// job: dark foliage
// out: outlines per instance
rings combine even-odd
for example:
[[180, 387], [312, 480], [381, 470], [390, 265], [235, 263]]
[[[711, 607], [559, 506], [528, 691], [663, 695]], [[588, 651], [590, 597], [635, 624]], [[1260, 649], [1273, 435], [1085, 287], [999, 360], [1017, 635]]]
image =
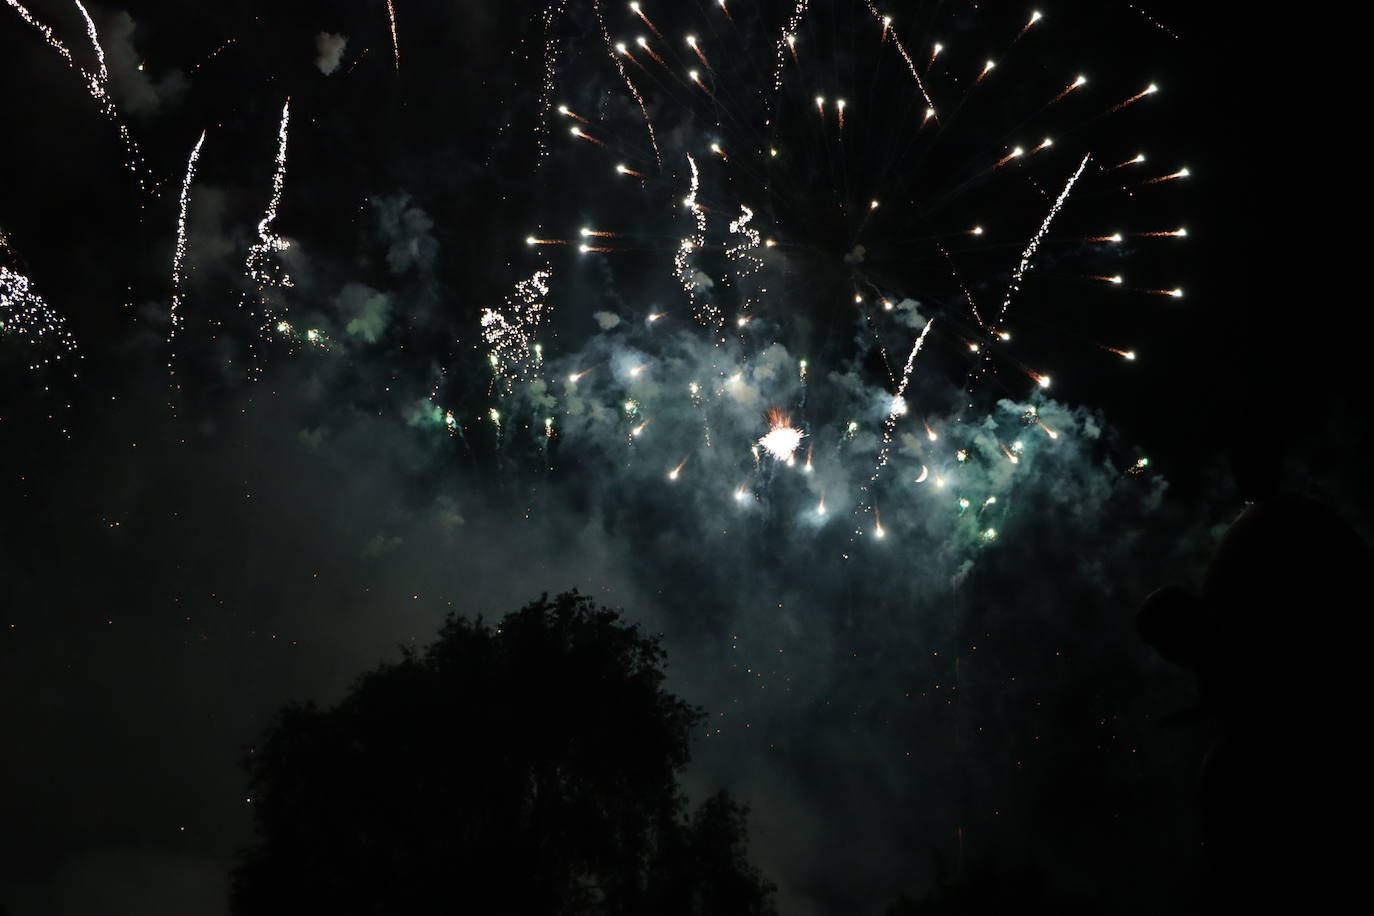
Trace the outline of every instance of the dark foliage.
[[263, 743], [247, 753], [258, 838], [233, 875], [232, 909], [236, 914], [317, 913], [397, 914], [425, 912], [562, 914], [765, 914], [772, 889], [747, 862], [744, 850], [746, 810], [720, 793], [689, 814], [675, 778], [688, 761], [690, 733], [702, 714], [662, 688], [664, 653], [657, 641], [583, 596], [541, 598], [493, 626], [450, 617], [433, 646], [362, 676], [337, 708], [293, 705], [282, 710]]

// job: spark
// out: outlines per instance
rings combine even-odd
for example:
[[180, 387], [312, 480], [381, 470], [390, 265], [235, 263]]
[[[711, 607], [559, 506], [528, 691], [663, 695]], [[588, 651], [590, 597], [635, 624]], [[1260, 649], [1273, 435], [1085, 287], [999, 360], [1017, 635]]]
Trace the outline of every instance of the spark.
[[603, 141], [577, 127], [573, 127], [570, 132], [572, 136], [578, 137], [589, 141], [603, 147], [606, 145]]
[[1125, 99], [1108, 109], [1104, 114], [1112, 114], [1146, 97], [1154, 94], [1159, 91], [1157, 84], [1152, 83], [1141, 91]]
[[1142, 184], [1149, 185], [1189, 177], [1191, 173], [1186, 167], [1172, 173], [1147, 180]]
[[631, 2], [628, 7], [662, 40], [663, 36], [655, 25], [643, 11], [640, 4], [636, 2]]
[[792, 457], [805, 435], [802, 431], [793, 427], [790, 418], [778, 408], [771, 408], [767, 413], [770, 431], [758, 440], [758, 444], [777, 460], [786, 461]]
[[709, 70], [713, 69], [712, 65], [697, 41], [695, 35], [687, 35], [686, 42], [704, 66]]

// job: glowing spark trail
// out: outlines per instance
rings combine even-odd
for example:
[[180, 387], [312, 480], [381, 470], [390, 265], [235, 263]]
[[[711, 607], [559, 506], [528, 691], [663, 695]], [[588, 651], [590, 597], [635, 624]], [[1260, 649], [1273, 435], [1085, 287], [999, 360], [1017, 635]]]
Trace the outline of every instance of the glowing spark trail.
[[156, 192], [156, 188], [149, 185], [147, 169], [137, 145], [122, 118], [108, 90], [108, 73], [102, 48], [92, 19], [80, 0], [76, 0], [75, 4], [85, 23], [87, 32], [98, 61], [98, 69], [92, 73], [77, 64], [70, 50], [54, 34], [50, 27], [36, 19], [28, 9], [16, 0], [6, 0], [9, 6], [40, 33], [48, 44], [64, 58], [68, 65], [83, 77], [89, 93], [97, 103], [102, 113], [118, 129], [125, 151], [125, 166], [134, 176], [141, 190]]
[[1032, 238], [1023, 252], [994, 324], [997, 329], [1001, 327], [1014, 295], [1019, 291], [1022, 280], [1032, 264], [1033, 259], [1052, 222], [1068, 198], [1075, 184], [1083, 173], [1091, 158], [1091, 154], [1086, 154], [1077, 168], [1072, 174], [1042, 222], [1040, 228]]
[[395, 8], [392, 0], [386, 0], [389, 19], [390, 31], [393, 47], [395, 67], [398, 72], [400, 68], [400, 61], [398, 37]]
[[[183, 299], [182, 278], [182, 267], [186, 251], [186, 226], [190, 192], [198, 159], [207, 132], [202, 131], [190, 154], [180, 196], [176, 246], [173, 259], [171, 282], [173, 294], [169, 311], [169, 327], [168, 338], [169, 346], [173, 345], [184, 320], [181, 309]], [[169, 376], [175, 379], [175, 350], [171, 348], [168, 359]], [[180, 384], [173, 384], [174, 389], [179, 390]]]
[[[909, 71], [927, 105], [927, 120], [935, 115], [935, 106], [929, 95], [916, 67], [905, 47], [894, 31], [892, 37], [895, 46], [906, 63]], [[888, 30], [891, 21], [881, 14], [873, 0], [864, 0], [873, 16], [883, 22], [884, 32]]]
[[[619, 50], [613, 43], [603, 15], [602, 0], [595, 0], [594, 9], [602, 34], [607, 53], [638, 106], [647, 129], [651, 145], [654, 151], [656, 165], [661, 171], [662, 165], [661, 153], [653, 124], [643, 97], [637, 86], [631, 79], [623, 64]], [[639, 174], [623, 167], [617, 167], [622, 173]]]
[[[250, 248], [245, 263], [245, 272], [256, 288], [256, 297], [259, 310], [260, 334], [265, 335], [275, 330], [282, 333], [273, 300], [267, 293], [269, 288], [290, 288], [293, 284], [289, 275], [272, 261], [272, 256], [287, 249], [290, 243], [273, 232], [272, 225], [276, 218], [284, 187], [290, 114], [290, 99], [284, 103], [278, 131], [278, 144], [270, 198], [263, 217], [258, 224], [258, 240]], [[261, 367], [255, 365], [249, 376], [255, 376], [261, 371]]]
[[897, 419], [908, 412], [904, 395], [910, 380], [916, 357], [921, 350], [928, 335], [935, 323], [933, 319], [925, 325], [912, 347], [904, 366], [900, 381], [894, 394], [884, 424], [883, 438], [876, 467], [869, 479], [870, 486], [877, 481], [883, 467], [887, 465], [890, 455], [890, 449]]

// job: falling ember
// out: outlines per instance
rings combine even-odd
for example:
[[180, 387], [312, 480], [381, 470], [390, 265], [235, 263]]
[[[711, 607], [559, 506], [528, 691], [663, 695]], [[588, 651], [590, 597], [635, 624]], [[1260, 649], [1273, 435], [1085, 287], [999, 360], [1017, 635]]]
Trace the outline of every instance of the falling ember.
[[1023, 148], [1018, 146], [1014, 148], [995, 163], [992, 168], [995, 169], [1000, 168], [1009, 162], [1013, 159], [1021, 157], [1024, 153]]
[[667, 68], [667, 63], [649, 44], [647, 39], [642, 36], [636, 38], [636, 43], [654, 60], [662, 66]]
[[1052, 105], [1060, 101], [1076, 89], [1086, 84], [1087, 80], [1085, 76], [1079, 75], [1053, 98], [1051, 100], [1049, 104]]
[[1051, 380], [1050, 376], [1037, 373], [1032, 371], [1027, 374], [1042, 388], [1048, 389], [1051, 384]]
[[873, 532], [875, 538], [880, 539], [885, 538], [885, 530], [882, 525], [879, 512], [876, 506], [874, 507], [875, 525]]
[[932, 442], [937, 441], [938, 437], [937, 433], [932, 428], [929, 423], [923, 421], [923, 425], [925, 429], [928, 440]]
[[1186, 228], [1181, 227], [1175, 230], [1155, 231], [1136, 233], [1136, 235], [1143, 237], [1186, 237], [1188, 233]]
[[630, 2], [629, 7], [661, 40], [664, 37], [655, 25], [642, 10], [641, 5], [637, 2]]
[[812, 458], [812, 447], [808, 447], [805, 463], [802, 470], [807, 473], [811, 473], [813, 469]]
[[565, 105], [560, 105], [558, 108], [558, 113], [566, 117], [570, 117], [582, 123], [586, 124], [590, 123], [587, 119], [572, 111]]
[[790, 418], [778, 408], [770, 408], [767, 414], [771, 430], [758, 440], [758, 444], [777, 460], [785, 461], [791, 458], [805, 436], [803, 432], [791, 426]]
[[570, 374], [567, 379], [569, 384], [575, 384], [583, 377], [588, 374], [591, 370], [584, 370], [580, 372]]
[[646, 177], [640, 172], [630, 168], [623, 164], [617, 164], [615, 169], [618, 174], [626, 175], [626, 174], [635, 176], [641, 178]]
[[1059, 433], [1049, 427], [1041, 421], [1037, 420], [1036, 423], [1052, 440], [1057, 440], [1059, 437]]
[[1132, 158], [1119, 163], [1111, 167], [1112, 170], [1135, 164], [1145, 163], [1146, 159], [1145, 155], [1141, 153]]
[[707, 57], [700, 47], [694, 35], [688, 35], [686, 41], [689, 46], [703, 65], [709, 70], [713, 69], [712, 65]]
[[1185, 167], [1173, 173], [1161, 176], [1142, 182], [1142, 184], [1147, 185], [1155, 184], [1178, 179], [1190, 177], [1190, 170]]
[[578, 137], [587, 140], [604, 147], [605, 143], [599, 139], [589, 134], [577, 127], [573, 127], [570, 132], [572, 136]]
[[678, 465], [669, 471], [667, 476], [670, 481], [674, 481], [677, 480], [683, 467], [684, 467], [688, 459], [684, 458]]
[[1019, 458], [1014, 452], [1005, 445], [999, 442], [999, 446], [1009, 460], [1013, 464], [1019, 464]]
[[817, 505], [816, 512], [816, 516], [826, 516], [826, 508], [824, 495], [822, 495]]
[[1155, 84], [1151, 84], [1138, 93], [1125, 99], [1108, 109], [1104, 114], [1109, 114], [1114, 113], [1148, 96], [1158, 92], [1158, 86]]
[[1134, 351], [1129, 351], [1111, 347], [1106, 347], [1109, 351], [1118, 355], [1127, 360], [1133, 361], [1136, 359], [1136, 355]]

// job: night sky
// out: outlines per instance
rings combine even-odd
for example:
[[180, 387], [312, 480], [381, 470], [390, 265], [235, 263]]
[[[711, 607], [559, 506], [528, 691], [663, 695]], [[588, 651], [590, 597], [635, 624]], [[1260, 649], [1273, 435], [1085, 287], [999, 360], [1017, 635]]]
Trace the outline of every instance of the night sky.
[[[643, 3], [662, 39], [621, 2], [394, 1], [372, 0], [89, 4], [107, 78], [72, 0], [8, 0], [0, 15], [0, 904], [15, 914], [226, 914], [227, 873], [251, 829], [240, 755], [287, 700], [335, 701], [358, 673], [432, 640], [447, 613], [496, 618], [543, 593], [579, 589], [664, 637], [671, 689], [708, 713], [685, 784], [697, 798], [722, 787], [751, 806], [751, 853], [787, 915], [870, 913], [980, 863], [1030, 869], [1113, 912], [1162, 912], [1204, 883], [1194, 786], [1207, 735], [1174, 715], [1194, 702], [1194, 683], [1136, 635], [1134, 610], [1162, 583], [1196, 585], [1226, 524], [1274, 485], [1315, 495], [1360, 528], [1372, 496], [1355, 446], [1363, 434], [1359, 237], [1335, 228], [1364, 206], [1363, 143], [1354, 142], [1341, 23], [1200, 13], [1186, 2], [1098, 2], [1028, 3], [881, 2], [890, 31], [862, 0], [814, 0], [795, 28], [796, 58], [780, 43], [793, 3]], [[803, 434], [790, 463], [759, 444], [773, 426]], [[186, 203], [183, 259], [177, 256], [183, 180], [204, 130]]]

